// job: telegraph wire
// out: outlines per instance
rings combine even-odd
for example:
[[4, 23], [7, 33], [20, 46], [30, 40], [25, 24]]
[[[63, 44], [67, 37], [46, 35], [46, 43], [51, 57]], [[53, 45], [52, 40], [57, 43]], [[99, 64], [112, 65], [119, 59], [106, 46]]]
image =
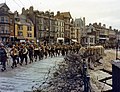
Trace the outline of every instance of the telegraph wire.
[[29, 1], [32, 7], [32, 3], [31, 0], [29, 0]]
[[6, 4], [6, 0], [5, 0], [5, 4]]
[[21, 6], [14, 0], [13, 1], [21, 8]]
[[22, 5], [25, 6], [22, 2], [23, 1], [19, 0]]

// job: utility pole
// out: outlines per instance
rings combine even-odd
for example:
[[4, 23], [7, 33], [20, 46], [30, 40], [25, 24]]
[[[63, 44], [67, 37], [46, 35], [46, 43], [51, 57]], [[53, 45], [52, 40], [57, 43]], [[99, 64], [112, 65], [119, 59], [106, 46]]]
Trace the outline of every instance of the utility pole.
[[51, 44], [50, 39], [50, 30], [51, 32], [50, 27], [50, 9], [49, 11], [49, 29], [48, 27], [49, 31], [48, 29], [49, 33], [49, 39], [48, 37], [49, 41], [49, 44]]
[[16, 21], [14, 17], [13, 18], [13, 23], [14, 21], [13, 27], [14, 25], [14, 31], [13, 29], [14, 35], [13, 33], [14, 36], [13, 41], [15, 45], [15, 29], [16, 31], [15, 25]]
[[35, 12], [35, 26], [34, 27], [36, 28], [34, 28], [36, 36], [36, 42], [38, 45], [38, 33], [37, 26], [37, 22], [36, 24], [37, 20], [36, 18], [37, 16]]
[[14, 44], [15, 42], [15, 22], [14, 24]]

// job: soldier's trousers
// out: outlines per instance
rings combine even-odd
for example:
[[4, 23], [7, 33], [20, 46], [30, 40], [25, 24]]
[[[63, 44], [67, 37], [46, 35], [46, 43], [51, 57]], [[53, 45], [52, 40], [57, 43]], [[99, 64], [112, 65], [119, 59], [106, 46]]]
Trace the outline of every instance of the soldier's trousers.
[[6, 70], [6, 64], [7, 58], [6, 57], [2, 57], [1, 59], [2, 69]]

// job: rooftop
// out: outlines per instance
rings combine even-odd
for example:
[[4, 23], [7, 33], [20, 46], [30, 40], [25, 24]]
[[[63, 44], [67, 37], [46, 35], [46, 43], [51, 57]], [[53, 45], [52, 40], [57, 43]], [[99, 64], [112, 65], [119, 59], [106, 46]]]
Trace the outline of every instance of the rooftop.
[[4, 6], [8, 8], [9, 10], [9, 7], [5, 4], [7, 3], [1, 3], [0, 5], [0, 9], [1, 8]]

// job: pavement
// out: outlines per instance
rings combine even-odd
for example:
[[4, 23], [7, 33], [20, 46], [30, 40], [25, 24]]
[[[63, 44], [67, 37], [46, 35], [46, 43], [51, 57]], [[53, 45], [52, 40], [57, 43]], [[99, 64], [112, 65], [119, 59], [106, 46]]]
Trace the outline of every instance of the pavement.
[[[38, 86], [41, 85], [44, 80], [45, 82], [45, 78], [49, 75], [47, 75], [48, 71], [52, 70], [51, 71], [52, 74], [53, 71], [53, 67], [57, 65], [58, 63], [62, 62], [64, 58], [61, 56], [59, 57], [52, 58], [48, 57], [47, 59], [43, 59], [43, 60], [32, 63], [27, 65], [19, 66], [17, 68], [13, 69], [10, 68], [10, 66], [7, 66], [7, 71], [3, 72], [0, 72], [0, 92], [32, 92], [32, 89], [36, 87], [40, 87]], [[49, 76], [51, 76], [50, 74]]]

